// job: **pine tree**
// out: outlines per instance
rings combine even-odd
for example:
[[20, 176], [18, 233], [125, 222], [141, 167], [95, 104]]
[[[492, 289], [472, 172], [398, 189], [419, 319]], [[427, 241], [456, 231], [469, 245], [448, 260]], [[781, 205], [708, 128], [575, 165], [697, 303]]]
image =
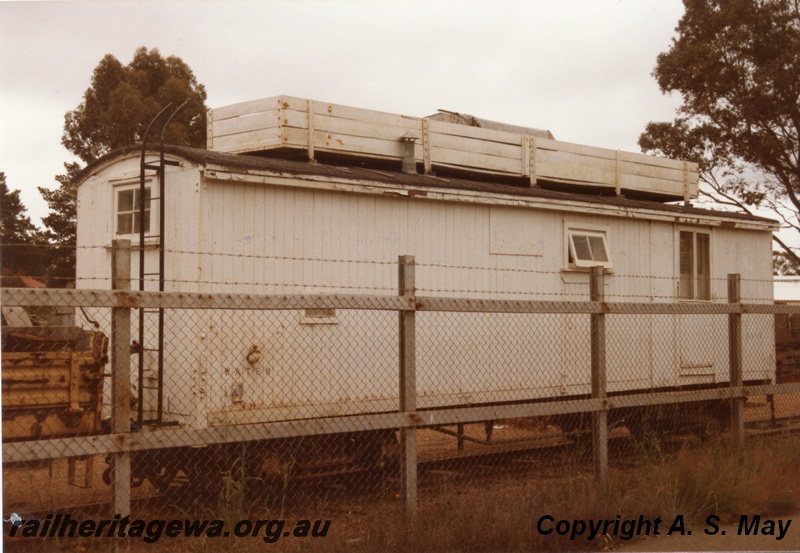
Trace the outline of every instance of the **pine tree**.
[[4, 172], [0, 172], [0, 263], [2, 267], [3, 285], [20, 285], [19, 280], [10, 277], [29, 276], [40, 277], [43, 273], [43, 267], [45, 263], [46, 250], [39, 247], [43, 242], [43, 238], [38, 228], [34, 225], [26, 214], [27, 210], [20, 199], [20, 190], [11, 191], [6, 182], [6, 176]]
[[42, 219], [46, 229], [43, 234], [51, 248], [46, 273], [48, 277], [49, 284], [56, 287], [62, 287], [67, 285], [75, 279], [77, 216], [77, 190], [73, 184], [75, 176], [80, 172], [80, 166], [76, 163], [65, 163], [66, 174], [55, 176], [61, 186], [52, 190], [42, 187], [37, 187], [40, 193], [48, 204], [50, 213]]

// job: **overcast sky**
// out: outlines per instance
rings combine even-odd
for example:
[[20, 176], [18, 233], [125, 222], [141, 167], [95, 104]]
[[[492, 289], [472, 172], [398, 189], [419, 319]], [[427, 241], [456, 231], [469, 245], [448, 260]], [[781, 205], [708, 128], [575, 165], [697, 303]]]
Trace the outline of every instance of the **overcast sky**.
[[524, 2], [464, 1], [224, 1], [212, 0], [0, 2], [0, 166], [11, 189], [19, 189], [34, 223], [47, 212], [36, 186], [57, 187], [53, 177], [63, 171], [63, 162], [75, 160], [60, 143], [64, 113], [78, 106], [99, 60], [109, 52], [127, 65], [137, 47], [158, 48], [162, 54], [182, 57], [207, 89], [209, 108], [281, 94], [414, 116], [426, 116], [441, 108], [513, 124], [549, 129], [557, 139], [637, 152], [636, 140], [649, 120], [671, 120], [680, 98], [662, 96], [651, 74], [657, 54], [667, 49], [683, 11], [681, 0], [540, 0]]

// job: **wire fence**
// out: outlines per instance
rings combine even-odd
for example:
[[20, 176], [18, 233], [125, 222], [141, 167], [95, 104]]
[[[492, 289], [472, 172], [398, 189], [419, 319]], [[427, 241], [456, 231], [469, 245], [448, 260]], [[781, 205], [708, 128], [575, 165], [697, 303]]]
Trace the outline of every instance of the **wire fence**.
[[[165, 291], [180, 292], [283, 294], [343, 293], [348, 294], [388, 294], [396, 292], [396, 259], [345, 259], [297, 255], [291, 256], [256, 253], [256, 247], [239, 247], [236, 252], [162, 248], [170, 262], [161, 279], [155, 272], [143, 276], [133, 275], [132, 289], [156, 291], [162, 284]], [[588, 294], [588, 277], [585, 269], [565, 270], [539, 269], [536, 262], [511, 256], [494, 256], [492, 266], [481, 266], [457, 261], [416, 264], [417, 293], [442, 297], [465, 296], [478, 299], [569, 301], [582, 301]], [[681, 277], [625, 272], [619, 269], [609, 269], [606, 274], [606, 301], [674, 302], [679, 295]], [[59, 287], [107, 289], [111, 287], [110, 246], [78, 246], [70, 248], [79, 258], [79, 266], [87, 267], [74, 276], [30, 275], [26, 277]], [[773, 279], [740, 278], [743, 302], [773, 302]], [[707, 276], [711, 302], [727, 301], [727, 278]], [[145, 244], [146, 267], [158, 266], [159, 245]], [[49, 245], [4, 245], [5, 248], [34, 248], [60, 251], [66, 247]]]
[[[122, 253], [104, 289], [3, 289], [3, 475], [5, 511], [37, 513], [105, 502], [110, 513], [140, 515], [146, 498], [163, 497], [184, 511], [228, 508], [248, 489], [273, 507], [299, 495], [334, 497], [343, 490], [401, 498], [410, 514], [427, 485], [462, 474], [491, 474], [566, 451], [592, 466], [601, 484], [610, 466], [626, 463], [631, 443], [653, 443], [731, 434], [735, 444], [756, 432], [790, 432], [800, 428], [800, 385], [789, 354], [776, 366], [775, 321], [800, 316], [800, 307], [766, 304], [763, 284], [733, 277], [714, 282], [715, 301], [676, 303], [675, 296], [653, 295], [654, 290], [673, 290], [674, 279], [651, 280], [597, 271], [577, 273], [575, 288], [557, 293], [521, 291], [535, 278], [553, 275], [509, 268], [500, 270], [522, 281], [470, 281], [470, 272], [497, 279], [497, 269], [417, 263], [411, 258], [369, 264], [381, 273], [376, 289], [389, 290], [388, 273], [394, 280], [392, 294], [368, 295], [372, 287], [354, 286], [360, 294], [350, 294], [339, 285], [353, 276], [314, 270], [288, 293], [259, 293], [265, 286], [239, 282], [223, 293], [139, 291]], [[329, 261], [359, 273], [357, 263], [317, 259], [317, 267]], [[504, 282], [518, 297], [507, 298], [497, 291]], [[625, 286], [638, 301], [618, 302]], [[642, 289], [616, 283], [627, 279], [644, 282]], [[320, 274], [332, 279], [323, 287]]]

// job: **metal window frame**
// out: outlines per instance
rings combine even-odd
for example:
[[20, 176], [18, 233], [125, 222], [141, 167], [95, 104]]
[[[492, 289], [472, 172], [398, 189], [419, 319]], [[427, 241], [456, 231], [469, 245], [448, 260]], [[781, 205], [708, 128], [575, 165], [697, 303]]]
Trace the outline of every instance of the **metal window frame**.
[[[567, 226], [568, 267], [573, 268], [579, 268], [584, 269], [596, 266], [600, 266], [607, 269], [613, 269], [613, 263], [609, 253], [608, 240], [608, 235], [607, 230], [591, 229]], [[582, 259], [578, 257], [574, 242], [576, 236], [596, 237], [601, 238], [607, 261], [601, 261], [593, 259]]]
[[[712, 233], [711, 229], [694, 227], [678, 226], [676, 230], [675, 260], [677, 279], [676, 299], [681, 302], [713, 302], [714, 298], [712, 287], [713, 277], [713, 257], [711, 253], [713, 245]], [[681, 245], [680, 237], [681, 233], [690, 233], [692, 237], [692, 280], [693, 286], [692, 293], [692, 297], [682, 297], [680, 287], [682, 275], [680, 267]], [[707, 288], [709, 292], [708, 298], [698, 298], [698, 291], [699, 288], [697, 234], [702, 234], [708, 236], [708, 267]]]

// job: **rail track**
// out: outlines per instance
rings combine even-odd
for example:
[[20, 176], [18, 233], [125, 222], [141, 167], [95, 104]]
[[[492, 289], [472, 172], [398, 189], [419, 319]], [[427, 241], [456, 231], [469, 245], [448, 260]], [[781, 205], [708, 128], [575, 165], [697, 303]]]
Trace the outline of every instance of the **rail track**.
[[[591, 471], [591, 445], [580, 435], [552, 434], [545, 437], [532, 436], [530, 440], [515, 440], [511, 443], [500, 443], [475, 452], [463, 452], [454, 448], [446, 454], [418, 460], [419, 486], [424, 490], [440, 485], [444, 482], [451, 483], [488, 479], [500, 475], [535, 473], [537, 478], [557, 477], [567, 461], [572, 466], [583, 464]], [[392, 488], [398, 484], [392, 473], [396, 467], [389, 467], [380, 474], [374, 470], [360, 467], [339, 467], [331, 465], [300, 474], [291, 483], [293, 493], [300, 488], [305, 490], [304, 496], [312, 496], [316, 493], [336, 494], [344, 501], [355, 501], [369, 497], [378, 488]], [[163, 495], [158, 492], [131, 500], [131, 512], [135, 514], [156, 512], [198, 499], [192, 495], [191, 482], [178, 479], [171, 491]], [[749, 438], [800, 434], [800, 415], [775, 418], [774, 422], [769, 420], [748, 421], [745, 426]], [[620, 431], [608, 438], [608, 448], [611, 461], [617, 468], [635, 464], [638, 447], [626, 431]], [[112, 503], [104, 501], [63, 506], [36, 513], [27, 513], [28, 517], [59, 513], [86, 516], [109, 514]], [[257, 481], [253, 487], [254, 494], [275, 492], [275, 485]], [[679, 448], [687, 438], [676, 437], [665, 442], [666, 448]]]

